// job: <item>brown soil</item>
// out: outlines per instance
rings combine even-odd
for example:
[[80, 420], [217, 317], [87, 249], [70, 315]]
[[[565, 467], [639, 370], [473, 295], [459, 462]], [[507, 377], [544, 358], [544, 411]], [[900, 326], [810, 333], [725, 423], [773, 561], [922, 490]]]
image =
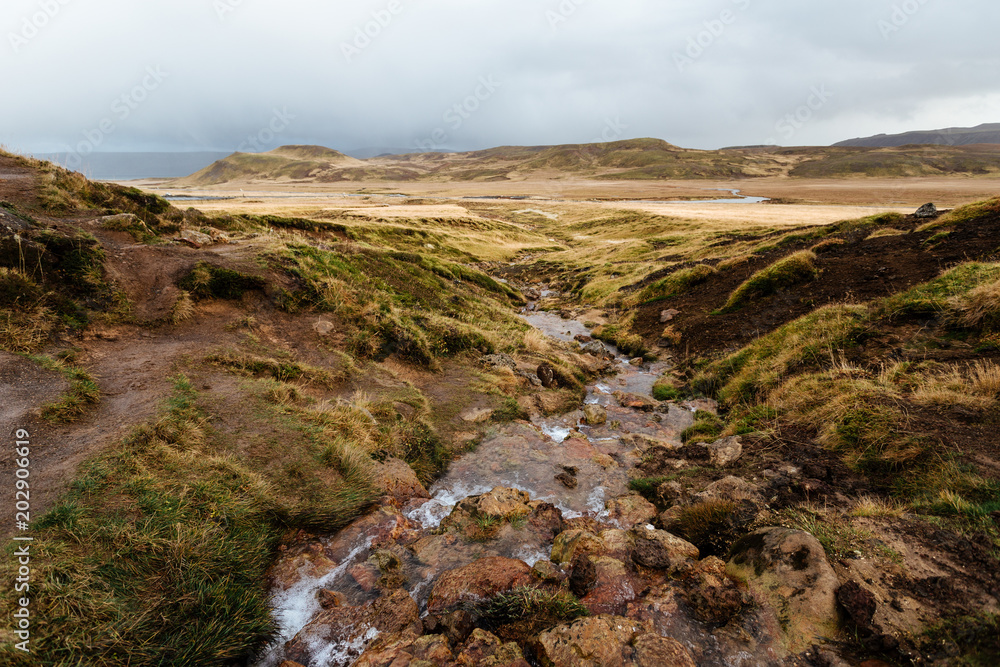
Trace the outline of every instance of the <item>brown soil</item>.
[[[795, 242], [758, 256], [745, 264], [716, 273], [707, 281], [678, 296], [640, 306], [634, 330], [654, 345], [664, 329], [659, 317], [663, 310], [674, 309], [681, 312], [669, 323], [684, 336], [680, 346], [686, 354], [695, 355], [740, 348], [752, 340], [824, 305], [835, 303], [861, 303], [899, 292], [932, 279], [944, 270], [962, 262], [973, 260], [996, 261], [1000, 254], [1000, 215], [992, 218], [957, 227], [943, 242], [927, 245], [927, 241], [936, 231], [914, 232], [922, 221], [912, 218], [894, 226], [910, 234], [869, 239], [862, 238], [870, 232], [837, 234], [827, 238], [842, 238], [846, 243], [825, 248], [818, 254], [816, 265], [821, 273], [817, 279], [761, 299], [733, 313], [712, 314], [725, 304], [731, 293], [755, 272], [796, 251], [810, 248], [822, 239]], [[684, 264], [653, 274], [633, 288], [638, 289], [690, 264]]]

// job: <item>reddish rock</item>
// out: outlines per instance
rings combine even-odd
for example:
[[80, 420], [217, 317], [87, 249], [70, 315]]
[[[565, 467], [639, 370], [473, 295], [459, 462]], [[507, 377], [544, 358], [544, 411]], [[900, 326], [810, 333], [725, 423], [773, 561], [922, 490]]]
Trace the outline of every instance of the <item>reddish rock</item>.
[[[337, 659], [329, 663], [329, 667], [345, 667], [359, 657], [366, 642], [371, 640], [378, 633], [388, 634], [399, 633], [412, 624], [419, 623], [419, 607], [406, 591], [399, 589], [377, 600], [358, 606], [343, 606], [321, 611], [292, 639], [285, 644], [285, 658], [309, 664], [312, 647], [336, 644], [345, 647]], [[357, 650], [345, 648], [358, 646]]]
[[334, 570], [339, 564], [327, 555], [322, 544], [314, 541], [292, 547], [268, 570], [268, 577], [273, 587], [286, 590], [294, 585], [304, 578], [320, 578]]
[[378, 464], [375, 476], [376, 484], [382, 494], [389, 496], [401, 506], [413, 499], [426, 499], [431, 497], [413, 470], [405, 461], [395, 458], [388, 458], [385, 462]]
[[622, 562], [613, 558], [602, 556], [585, 556], [590, 562], [593, 569], [593, 581], [588, 592], [581, 598], [581, 602], [592, 615], [624, 613], [628, 603], [636, 599], [636, 585], [632, 577]]
[[529, 667], [519, 647], [512, 642], [506, 644], [490, 632], [480, 629], [475, 629], [457, 658], [457, 664], [466, 667]]
[[655, 506], [640, 495], [634, 494], [607, 501], [608, 518], [623, 528], [628, 529], [637, 524], [647, 524], [653, 521], [657, 514], [657, 510]]
[[317, 593], [317, 597], [323, 610], [342, 606], [346, 604], [346, 598], [343, 593], [322, 589]]
[[629, 532], [633, 539], [633, 560], [641, 566], [656, 569], [675, 569], [688, 560], [697, 560], [700, 554], [698, 549], [690, 543], [665, 531], [656, 530], [643, 527]]
[[715, 557], [709, 557], [696, 564], [687, 574], [684, 581], [684, 600], [691, 609], [693, 614], [698, 620], [711, 626], [719, 627], [728, 624], [731, 619], [741, 612], [745, 605], [750, 604], [752, 599], [748, 592], [741, 589], [737, 583], [726, 575], [724, 561]]
[[603, 615], [578, 620], [570, 624], [560, 626], [539, 635], [539, 656], [542, 664], [548, 667], [622, 667], [636, 665], [643, 667], [695, 667], [695, 663], [687, 650], [676, 640], [660, 637], [651, 631], [650, 626], [621, 616]]
[[375, 589], [379, 575], [379, 571], [374, 565], [367, 563], [362, 563], [349, 568], [348, 573], [363, 591], [370, 593]]
[[604, 552], [606, 547], [602, 540], [596, 535], [586, 530], [573, 529], [560, 532], [555, 538], [551, 552], [550, 560], [554, 563], [558, 564], [572, 562], [577, 553], [598, 554]]
[[435, 583], [428, 601], [428, 612], [435, 614], [454, 608], [466, 601], [478, 601], [530, 582], [530, 568], [524, 561], [498, 557], [480, 558], [469, 565], [443, 573]]
[[620, 406], [645, 412], [653, 412], [658, 406], [658, 402], [647, 396], [618, 391], [613, 394]]

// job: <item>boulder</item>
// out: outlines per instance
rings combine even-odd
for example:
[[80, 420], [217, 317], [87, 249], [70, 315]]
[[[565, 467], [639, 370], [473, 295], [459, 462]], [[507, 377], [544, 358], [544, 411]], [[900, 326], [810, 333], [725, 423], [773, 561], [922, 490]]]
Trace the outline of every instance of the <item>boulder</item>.
[[683, 597], [696, 619], [713, 627], [723, 627], [753, 601], [747, 590], [742, 590], [738, 584], [726, 574], [726, 563], [717, 557], [711, 556], [697, 563], [685, 576]]
[[191, 229], [183, 229], [178, 236], [178, 240], [185, 242], [195, 248], [200, 248], [207, 245], [211, 245], [213, 241], [212, 237], [207, 234]]
[[486, 355], [480, 358], [480, 364], [490, 369], [499, 368], [506, 368], [512, 371], [517, 371], [517, 365], [514, 359], [509, 355], [504, 352], [499, 354], [492, 354]]
[[582, 352], [596, 357], [600, 359], [613, 359], [613, 355], [604, 344], [604, 343], [598, 340], [594, 340], [582, 346]]
[[491, 408], [483, 407], [481, 408], [469, 408], [463, 411], [458, 417], [463, 421], [472, 424], [476, 424], [488, 422], [492, 417], [495, 411]]
[[321, 578], [336, 568], [339, 564], [329, 557], [322, 544], [315, 542], [309, 542], [295, 547], [284, 555], [269, 569], [267, 576], [273, 587], [283, 590], [287, 590], [304, 578], [317, 579]]
[[321, 611], [292, 639], [285, 644], [285, 658], [307, 664], [311, 661], [312, 647], [335, 644], [345, 647], [326, 663], [332, 667], [345, 667], [357, 659], [365, 646], [379, 633], [390, 634], [400, 632], [415, 622], [419, 621], [419, 607], [405, 590], [398, 589], [385, 596], [360, 606], [341, 606]]
[[736, 502], [744, 500], [761, 501], [762, 499], [757, 486], [741, 478], [733, 476], [728, 476], [709, 485], [701, 492], [693, 496], [693, 501], [702, 502], [722, 500]]
[[873, 619], [877, 609], [877, 600], [873, 593], [851, 579], [841, 586], [837, 592], [837, 599], [855, 625], [862, 630], [871, 631]]
[[[625, 613], [627, 604], [637, 598], [637, 589], [642, 589], [635, 582], [622, 561], [606, 556], [582, 556], [590, 561], [593, 571], [593, 576], [588, 589], [581, 598], [581, 602], [591, 614]], [[570, 583], [572, 588], [573, 580], [571, 576]]]
[[934, 203], [927, 203], [918, 208], [914, 215], [916, 218], [935, 218], [940, 214]]
[[623, 528], [630, 528], [637, 524], [648, 524], [657, 516], [657, 510], [655, 506], [640, 495], [633, 494], [628, 496], [612, 499], [605, 504], [608, 511], [608, 519]]
[[518, 645], [512, 642], [505, 643], [490, 632], [477, 628], [472, 633], [469, 639], [463, 647], [457, 659], [457, 664], [466, 667], [529, 667]]
[[583, 409], [585, 424], [592, 426], [599, 426], [607, 423], [607, 412], [605, 408], [596, 404], [586, 404]]
[[554, 539], [550, 558], [551, 562], [558, 564], [572, 562], [574, 557], [578, 553], [597, 554], [604, 553], [605, 545], [599, 537], [591, 532], [579, 529], [571, 529], [559, 533]]
[[436, 634], [420, 636], [412, 629], [408, 628], [402, 632], [380, 636], [373, 641], [358, 661], [354, 663], [354, 667], [388, 667], [392, 665], [439, 665], [450, 664], [455, 660], [446, 637]]
[[791, 652], [799, 651], [819, 641], [821, 637], [834, 637], [838, 631], [839, 617], [836, 592], [839, 586], [838, 578], [827, 560], [823, 547], [815, 537], [803, 531], [779, 527], [761, 528], [738, 540], [730, 551], [729, 572], [747, 581], [752, 591], [769, 602], [776, 612], [786, 637], [786, 642]]
[[659, 403], [651, 398], [647, 396], [619, 391], [617, 391], [613, 394], [621, 407], [633, 409], [645, 412], [652, 412], [658, 407]]
[[438, 614], [457, 607], [465, 601], [475, 602], [509, 590], [517, 586], [529, 583], [531, 568], [523, 561], [499, 557], [486, 557], [477, 560], [463, 567], [443, 573], [435, 583], [428, 600], [428, 611], [433, 614]]
[[725, 467], [741, 458], [743, 451], [741, 440], [739, 436], [730, 436], [704, 446], [708, 451], [708, 458], [711, 465], [719, 467]]
[[544, 362], [539, 365], [536, 371], [537, 376], [541, 382], [542, 386], [548, 389], [558, 387], [558, 382], [556, 378], [556, 372], [553, 366], [547, 362]]
[[389, 458], [384, 462], [376, 465], [375, 482], [382, 495], [391, 497], [401, 505], [415, 498], [430, 498], [429, 494], [411, 467], [403, 460], [396, 458]]
[[700, 554], [698, 548], [692, 544], [668, 532], [644, 526], [633, 529], [630, 533], [633, 543], [633, 560], [641, 566], [656, 569], [676, 569], [689, 560], [697, 560]]
[[634, 665], [644, 667], [695, 667], [695, 663], [689, 652], [677, 640], [660, 637], [652, 631], [649, 625], [619, 616], [602, 615], [578, 620], [570, 624], [563, 624], [539, 635], [539, 661], [547, 667], [622, 667]]
[[661, 311], [660, 318], [660, 323], [665, 323], [669, 322], [675, 318], [676, 316], [680, 314], [680, 311], [673, 309], [669, 309]]

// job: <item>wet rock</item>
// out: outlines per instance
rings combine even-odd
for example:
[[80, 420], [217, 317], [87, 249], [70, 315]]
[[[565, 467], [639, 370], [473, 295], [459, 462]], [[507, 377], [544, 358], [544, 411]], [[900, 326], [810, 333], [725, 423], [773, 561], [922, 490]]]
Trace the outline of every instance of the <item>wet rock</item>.
[[563, 472], [556, 475], [555, 479], [569, 489], [573, 489], [577, 488], [579, 482], [578, 482], [577, 478], [573, 476], [566, 472]]
[[325, 589], [320, 589], [317, 594], [317, 597], [320, 604], [321, 608], [326, 609], [343, 606], [346, 604], [346, 598], [343, 593], [332, 591]]
[[578, 597], [583, 597], [587, 595], [595, 584], [597, 580], [597, 571], [596, 566], [590, 555], [585, 553], [579, 553], [574, 556], [568, 581], [569, 587], [572, 593]]
[[490, 369], [505, 368], [513, 371], [517, 371], [517, 365], [514, 359], [509, 355], [504, 352], [499, 354], [493, 354], [485, 355], [479, 359], [480, 364]]
[[325, 545], [325, 551], [330, 558], [339, 561], [345, 560], [350, 553], [361, 543], [367, 540], [371, 540], [372, 547], [376, 549], [388, 544], [395, 544], [405, 535], [410, 534], [420, 526], [407, 519], [398, 509], [390, 505], [384, 505], [369, 514], [353, 522], [341, 531]]
[[636, 357], [629, 360], [629, 364], [636, 367], [639, 367], [643, 365], [644, 361], [643, 357]]
[[579, 529], [570, 529], [562, 532], [556, 536], [552, 547], [550, 559], [553, 563], [559, 564], [572, 562], [577, 553], [596, 554], [603, 553], [605, 549], [604, 543], [598, 536], [591, 532]]
[[632, 540], [627, 531], [616, 529], [608, 529], [600, 532], [599, 537], [604, 545], [603, 553], [618, 559], [627, 561], [631, 558], [632, 544]]
[[427, 665], [440, 665], [451, 664], [454, 660], [454, 656], [449, 646], [447, 638], [438, 634], [423, 636], [418, 636], [415, 631], [409, 628], [402, 632], [389, 635], [382, 635], [375, 639], [358, 661], [354, 663], [354, 667], [399, 667], [408, 665], [412, 667]]
[[565, 523], [560, 510], [552, 504], [533, 500], [530, 505], [532, 509], [527, 519], [527, 526], [545, 542], [551, 542], [557, 535], [565, 530]]
[[538, 560], [532, 568], [532, 575], [543, 582], [552, 583], [559, 583], [567, 579], [566, 575], [560, 568], [550, 561], [546, 560]]
[[372, 563], [362, 563], [349, 568], [348, 573], [359, 587], [368, 594], [375, 589], [379, 576], [379, 571]]
[[415, 556], [423, 563], [436, 568], [452, 551], [458, 539], [452, 532], [439, 535], [429, 535], [416, 541], [408, 547]]
[[543, 387], [542, 382], [537, 375], [523, 370], [518, 370], [515, 374], [519, 377], [521, 377], [527, 381], [531, 386], [538, 387]]
[[558, 382], [556, 378], [556, 372], [553, 366], [547, 362], [544, 362], [538, 366], [536, 373], [542, 384], [542, 386], [548, 389], [558, 387]]
[[683, 598], [698, 620], [711, 626], [720, 627], [729, 623], [744, 607], [753, 601], [747, 590], [741, 590], [738, 584], [725, 573], [726, 563], [719, 558], [711, 556], [697, 563], [685, 576]]
[[920, 218], [935, 218], [940, 214], [934, 203], [928, 203], [921, 206], [914, 214], [915, 217]]
[[[583, 556], [591, 562], [593, 577], [588, 588], [588, 592], [581, 596], [581, 602], [591, 614], [624, 613], [628, 603], [636, 599], [636, 585], [623, 562], [607, 556]], [[573, 576], [570, 580], [571, 589], [576, 593], [573, 587]]]
[[456, 607], [464, 602], [476, 602], [529, 582], [531, 568], [523, 561], [499, 557], [486, 557], [477, 560], [463, 567], [446, 572], [439, 577], [433, 588], [428, 601], [428, 612], [439, 613]]
[[656, 569], [676, 569], [689, 560], [697, 560], [700, 554], [698, 548], [692, 544], [668, 532], [647, 527], [634, 528], [630, 533], [633, 541], [633, 560], [641, 566]]
[[466, 640], [471, 634], [475, 627], [474, 619], [468, 611], [462, 610], [456, 610], [441, 617], [440, 622], [445, 634], [450, 642], [453, 646], [460, 644]]
[[742, 457], [743, 451], [741, 440], [739, 436], [730, 436], [704, 446], [708, 451], [708, 457], [711, 465], [719, 467], [725, 467], [737, 461]]
[[605, 408], [599, 405], [593, 404], [588, 404], [583, 407], [584, 419], [587, 425], [594, 426], [598, 426], [607, 423], [607, 412]]
[[479, 519], [488, 518], [500, 521], [526, 517], [532, 513], [533, 508], [529, 494], [518, 490], [502, 487], [498, 487], [485, 494], [468, 497], [457, 503], [450, 514], [440, 523], [443, 529], [455, 531], [468, 537], [479, 536]]
[[660, 318], [660, 323], [665, 323], [669, 322], [675, 318], [676, 316], [680, 314], [680, 311], [673, 309], [669, 309], [667, 310], [661, 311]]
[[384, 462], [377, 465], [375, 478], [377, 486], [383, 495], [390, 496], [401, 505], [415, 498], [429, 498], [430, 496], [412, 468], [403, 460], [395, 458], [389, 458]]
[[582, 347], [582, 352], [596, 357], [600, 359], [613, 359], [613, 355], [601, 341], [597, 340], [593, 340]]
[[857, 627], [866, 631], [872, 631], [872, 622], [877, 609], [877, 601], [873, 593], [863, 587], [855, 581], [851, 580], [841, 586], [837, 591], [837, 600]]
[[620, 391], [616, 391], [613, 395], [621, 407], [633, 409], [645, 412], [653, 412], [660, 404], [649, 397]]
[[345, 648], [328, 664], [332, 667], [345, 667], [356, 659], [362, 652], [362, 647], [378, 633], [392, 634], [400, 632], [412, 624], [419, 621], [419, 607], [406, 591], [399, 589], [379, 599], [360, 606], [343, 606], [321, 611], [291, 640], [285, 644], [285, 658], [309, 664], [312, 647], [338, 643]]
[[514, 642], [504, 643], [490, 632], [477, 628], [472, 633], [457, 659], [457, 664], [466, 667], [529, 667], [519, 647]]
[[578, 620], [570, 624], [563, 624], [539, 635], [539, 657], [542, 664], [548, 667], [620, 667], [636, 665], [643, 667], [696, 667], [689, 652], [676, 640], [660, 637], [654, 633], [648, 625], [620, 616], [602, 615]]
[[305, 667], [300, 663], [289, 660], [284, 660], [278, 667]]
[[646, 524], [652, 521], [657, 515], [657, 510], [655, 506], [640, 495], [636, 494], [626, 496], [610, 500], [606, 505], [609, 520], [624, 528], [630, 528], [637, 524]]
[[821, 637], [830, 637], [836, 635], [839, 618], [836, 595], [839, 583], [836, 575], [826, 558], [822, 545], [810, 533], [786, 528], [772, 527], [758, 530], [746, 536], [733, 545], [729, 563], [730, 571], [747, 580], [752, 590], [768, 601], [777, 614], [791, 651], [798, 651], [814, 643]]
[[304, 578], [318, 579], [329, 573], [337, 567], [338, 563], [328, 556], [322, 544], [315, 541], [293, 547], [268, 570], [268, 578], [271, 582], [273, 587], [283, 590], [287, 590]]

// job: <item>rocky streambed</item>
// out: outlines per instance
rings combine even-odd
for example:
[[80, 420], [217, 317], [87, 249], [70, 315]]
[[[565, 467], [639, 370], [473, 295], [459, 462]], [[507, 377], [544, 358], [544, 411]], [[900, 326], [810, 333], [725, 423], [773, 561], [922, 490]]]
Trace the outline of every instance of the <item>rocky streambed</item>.
[[[717, 665], [731, 667], [788, 664], [838, 628], [837, 579], [819, 543], [809, 533], [777, 527], [751, 529], [764, 500], [758, 489], [739, 478], [722, 476], [700, 489], [687, 489], [676, 481], [664, 481], [656, 492], [674, 506], [661, 513], [647, 499], [629, 490], [629, 481], [653, 462], [682, 478], [687, 470], [724, 469], [742, 456], [739, 438], [692, 446], [682, 446], [681, 433], [695, 422], [695, 410], [713, 406], [654, 401], [649, 393], [666, 364], [650, 366], [615, 358], [615, 375], [590, 386], [579, 410], [558, 417], [516, 422], [498, 428], [473, 451], [461, 457], [433, 487], [425, 490], [401, 461], [395, 493], [384, 498], [377, 509], [331, 537], [304, 536], [286, 550], [271, 572], [274, 602], [281, 635], [258, 665], [292, 667], [471, 665], [501, 666], [552, 665]], [[731, 552], [708, 553], [669, 531], [692, 510], [709, 513], [726, 508], [729, 528], [743, 535]], [[533, 313], [531, 322], [548, 333], [574, 334], [557, 315]], [[843, 665], [835, 655], [812, 651], [816, 664]]]

